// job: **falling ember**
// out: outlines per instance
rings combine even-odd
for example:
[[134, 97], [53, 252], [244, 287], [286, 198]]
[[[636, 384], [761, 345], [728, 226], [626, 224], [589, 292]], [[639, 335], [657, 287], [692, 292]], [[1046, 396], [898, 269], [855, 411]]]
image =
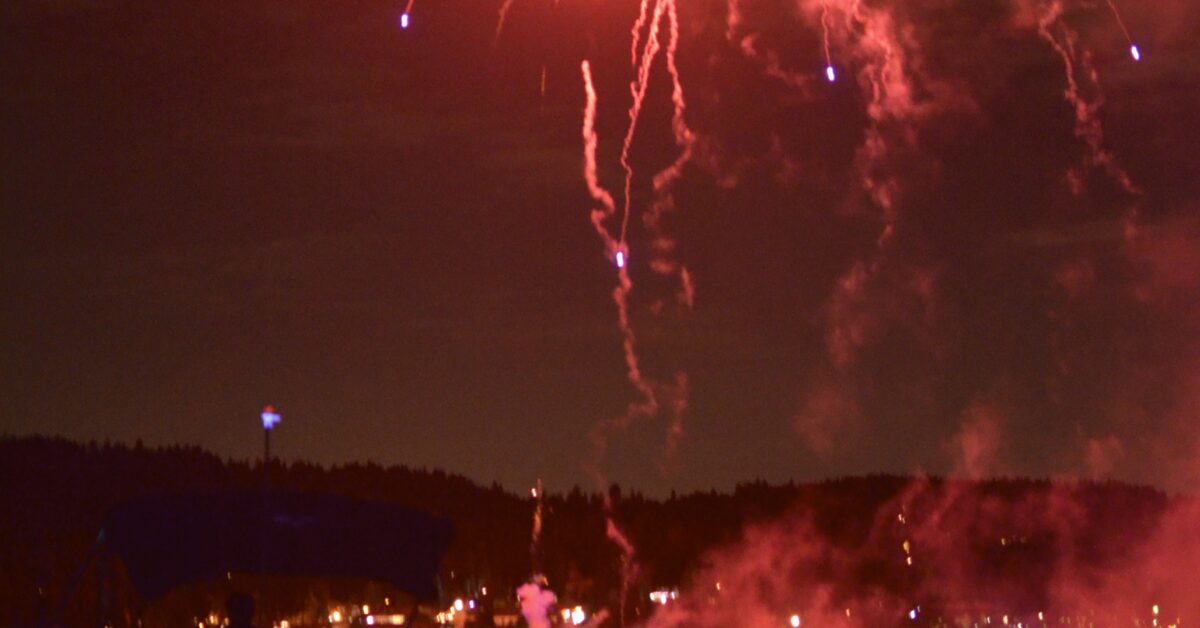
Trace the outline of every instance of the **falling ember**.
[[403, 29], [407, 29], [410, 24], [410, 18], [415, 0], [408, 0], [404, 10], [400, 17], [400, 27]]
[[618, 268], [625, 268], [625, 255], [623, 251], [617, 251], [615, 256], [616, 264]]
[[1130, 51], [1132, 58], [1136, 61], [1140, 61], [1141, 57], [1139, 49], [1136, 44], [1130, 44]]
[[831, 64], [826, 67], [825, 73], [828, 81], [833, 83], [836, 79], [836, 75], [834, 67]]

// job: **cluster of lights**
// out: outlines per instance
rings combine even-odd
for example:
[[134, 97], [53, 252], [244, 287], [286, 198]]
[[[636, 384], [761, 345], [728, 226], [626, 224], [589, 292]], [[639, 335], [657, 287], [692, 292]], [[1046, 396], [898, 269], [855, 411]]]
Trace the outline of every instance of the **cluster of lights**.
[[560, 611], [561, 616], [564, 624], [568, 624], [577, 626], [582, 624], [587, 620], [587, 615], [581, 606], [576, 606], [573, 608], [565, 608]]
[[[1047, 615], [1040, 610], [1037, 614], [1037, 624], [1032, 623], [1026, 624], [1017, 617], [1006, 614], [1001, 615], [996, 623], [1006, 626], [1014, 626], [1018, 628], [1031, 628], [1037, 625], [1045, 625]], [[1096, 626], [1095, 618], [1083, 616], [1074, 617], [1068, 616], [1060, 616], [1058, 624], [1085, 626]], [[981, 621], [973, 623], [965, 617], [958, 620], [959, 625], [972, 625], [976, 626], [993, 624], [993, 616], [982, 616]], [[1155, 604], [1151, 607], [1152, 617], [1151, 626], [1161, 626], [1158, 620], [1159, 606]], [[1181, 619], [1177, 618], [1174, 622], [1166, 625], [1166, 628], [1178, 628]], [[914, 612], [910, 611], [909, 618], [916, 619]], [[1146, 625], [1136, 621], [1134, 625]], [[914, 610], [919, 612], [919, 606]]]
[[[476, 610], [477, 604], [474, 599], [464, 600], [458, 597], [447, 610], [438, 613], [435, 619], [439, 624], [450, 624], [455, 622], [455, 617], [459, 614], [464, 612]], [[484, 590], [485, 595], [487, 590]]]
[[376, 615], [367, 615], [364, 622], [368, 625], [404, 625], [407, 617], [403, 614], [378, 614]]
[[[675, 589], [669, 590], [664, 589], [653, 591], [648, 595], [651, 602], [663, 605], [667, 604], [670, 601], [678, 599], [678, 590]], [[720, 588], [718, 583], [718, 590]]]

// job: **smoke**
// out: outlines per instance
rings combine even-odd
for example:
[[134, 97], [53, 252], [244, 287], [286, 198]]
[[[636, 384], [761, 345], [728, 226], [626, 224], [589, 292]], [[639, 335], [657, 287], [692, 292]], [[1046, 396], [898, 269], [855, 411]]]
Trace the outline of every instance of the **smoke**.
[[838, 443], [838, 437], [847, 429], [848, 425], [861, 419], [861, 411], [851, 389], [846, 382], [829, 373], [823, 373], [810, 379], [800, 402], [801, 408], [793, 418], [793, 426], [807, 447], [823, 459], [829, 459], [833, 454]]
[[520, 601], [521, 614], [530, 628], [549, 628], [552, 624], [549, 615], [557, 600], [553, 591], [542, 587], [538, 582], [538, 578], [535, 576], [535, 580], [524, 584], [517, 589], [517, 594]]
[[958, 433], [954, 436], [949, 446], [955, 470], [954, 475], [976, 480], [997, 475], [1000, 451], [1003, 445], [1002, 414], [994, 404], [978, 401], [967, 408], [962, 419]]
[[[1186, 491], [1200, 482], [1200, 434], [1193, 420], [1200, 398], [1200, 238], [1189, 183], [1167, 189], [1148, 163], [1176, 173], [1169, 154], [1153, 156], [1154, 142], [1137, 135], [1153, 125], [1153, 114], [1129, 110], [1145, 85], [1104, 46], [1121, 33], [1094, 4], [1025, 0], [952, 7], [947, 4], [806, 0], [788, 4], [792, 30], [769, 22], [780, 15], [743, 0], [728, 2], [712, 67], [728, 62], [782, 94], [761, 109], [763, 119], [795, 121], [795, 127], [729, 123], [719, 115], [736, 88], [707, 85], [685, 97], [672, 58], [674, 160], [654, 179], [656, 199], [645, 221], [653, 229], [675, 208], [684, 165], [699, 163], [720, 190], [769, 181], [806, 215], [795, 245], [837, 249], [820, 262], [796, 320], [811, 336], [789, 419], [800, 442], [822, 462], [850, 449], [851, 433], [898, 433], [897, 443], [867, 443], [865, 457], [933, 442], [907, 470], [935, 467], [955, 480], [918, 479], [862, 512], [831, 522], [814, 506], [747, 528], [738, 542], [710, 553], [680, 600], [656, 610], [648, 626], [782, 626], [795, 613], [808, 625], [888, 626], [913, 613], [1014, 624], [1075, 618], [1151, 620], [1151, 607], [1160, 605], [1159, 626], [1200, 611], [1185, 575], [1200, 548], [1185, 532], [1200, 523], [1200, 510], [1191, 500], [1082, 483], [1068, 478], [1128, 478]], [[665, 18], [672, 28], [666, 46], [686, 56], [688, 41], [677, 42], [675, 6], [644, 3], [632, 54], [639, 73], [661, 42], [654, 27]], [[682, 243], [666, 235], [656, 240], [654, 269], [690, 285], [692, 271], [675, 260]], [[1064, 480], [1020, 483], [1017, 491], [984, 480], [1003, 473], [1054, 475]], [[856, 111], [814, 119], [824, 98]], [[634, 556], [631, 540], [610, 521], [609, 536]], [[836, 87], [820, 79], [825, 64], [841, 69]], [[668, 405], [664, 387], [655, 385], [653, 413]], [[808, 58], [780, 42], [813, 45]], [[734, 133], [749, 128], [761, 142], [740, 141]], [[1118, 535], [1132, 520], [1138, 538]], [[1129, 19], [1145, 29], [1145, 12]], [[694, 304], [691, 289], [677, 303]]]
[[[831, 520], [801, 505], [781, 520], [749, 526], [738, 542], [710, 553], [679, 601], [658, 609], [646, 626], [782, 626], [792, 614], [799, 614], [804, 626], [894, 626], [911, 617], [930, 623], [1036, 625], [1080, 618], [1095, 625], [1118, 625], [1135, 619], [1167, 625], [1200, 613], [1188, 565], [1200, 556], [1200, 543], [1191, 532], [1200, 521], [1200, 508], [1194, 500], [1169, 499], [1151, 492], [1073, 483], [1025, 482], [1004, 487], [983, 482], [919, 479], [900, 486], [854, 520]], [[1144, 533], [1133, 539], [1123, 535], [1128, 529]]]

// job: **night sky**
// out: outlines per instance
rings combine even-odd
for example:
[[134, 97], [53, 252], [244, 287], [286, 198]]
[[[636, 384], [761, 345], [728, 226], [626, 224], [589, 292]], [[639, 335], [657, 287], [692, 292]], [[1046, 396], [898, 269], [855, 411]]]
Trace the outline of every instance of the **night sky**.
[[[483, 0], [415, 0], [411, 29], [397, 27], [403, 3], [373, 1], [20, 0], [0, 8], [2, 347], [0, 432], [195, 445], [241, 460], [261, 455], [260, 407], [273, 403], [284, 415], [271, 444], [281, 458], [333, 463], [361, 460], [445, 469], [522, 491], [540, 476], [552, 490], [593, 486], [591, 431], [639, 397], [626, 378], [612, 291], [617, 272], [588, 220], [593, 206], [582, 175], [583, 58], [597, 77], [600, 179], [613, 192], [621, 190], [620, 143], [629, 122], [630, 32], [638, 6], [626, 0], [516, 0], [497, 40], [497, 3]], [[696, 144], [661, 226], [696, 285], [692, 310], [677, 304], [675, 283], [650, 269], [650, 232], [640, 217], [655, 195], [650, 178], [679, 155], [671, 134], [671, 84], [658, 58], [632, 150], [631, 315], [644, 371], [660, 382], [686, 372], [689, 392], [678, 451], [667, 456], [667, 417], [642, 418], [613, 435], [600, 466], [607, 478], [652, 493], [875, 472], [1112, 477], [1186, 491], [1200, 484], [1200, 1], [1121, 2], [1124, 20], [1145, 57], [1136, 64], [1106, 2], [1069, 1], [1049, 33], [1068, 44], [1093, 126], [1077, 124], [1062, 59], [1036, 29], [1041, 0], [879, 0], [850, 28], [838, 0], [831, 51], [840, 79], [825, 82], [819, 2], [680, 0], [679, 67]], [[897, 46], [885, 99], [872, 96], [880, 60], [877, 27]]]

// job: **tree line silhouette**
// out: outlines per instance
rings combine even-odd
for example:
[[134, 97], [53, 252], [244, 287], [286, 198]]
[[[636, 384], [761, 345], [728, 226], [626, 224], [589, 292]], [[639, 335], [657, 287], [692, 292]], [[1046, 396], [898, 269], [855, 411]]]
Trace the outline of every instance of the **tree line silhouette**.
[[[517, 495], [494, 483], [487, 487], [443, 470], [355, 463], [326, 467], [305, 462], [275, 463], [265, 470], [261, 463], [223, 459], [198, 447], [79, 443], [48, 437], [2, 437], [0, 447], [0, 625], [32, 625], [54, 608], [72, 604], [82, 570], [108, 510], [125, 501], [150, 495], [197, 490], [247, 489], [263, 485], [265, 475], [275, 488], [399, 503], [449, 518], [455, 527], [454, 541], [444, 559], [441, 574], [442, 601], [478, 595], [485, 586], [496, 600], [507, 599], [531, 576], [531, 522], [535, 501], [528, 495]], [[738, 485], [731, 493], [699, 492], [656, 499], [613, 485], [608, 490], [616, 519], [636, 545], [639, 569], [633, 613], [644, 612], [649, 590], [687, 586], [707, 566], [710, 551], [738, 543], [748, 526], [801, 515], [825, 542], [837, 547], [868, 548], [855, 563], [856, 583], [894, 591], [916, 586], [898, 551], [904, 531], [880, 531], [879, 515], [893, 504], [910, 503], [917, 517], [923, 507], [920, 496], [903, 502], [915, 479], [884, 474], [809, 483], [769, 484], [758, 480]], [[538, 561], [542, 572], [565, 603], [615, 608], [620, 587], [620, 554], [605, 538], [604, 494], [575, 488], [543, 495], [545, 514]], [[1126, 542], [1149, 528], [1178, 499], [1155, 489], [1110, 482], [1080, 482], [1070, 488], [1085, 527], [1073, 531], [1071, 543], [1098, 565], [1120, 562]], [[1015, 595], [1036, 605], [1061, 542], [1051, 529], [1007, 520], [1002, 512], [986, 526], [976, 524], [961, 547], [998, 579], [1019, 571], [1026, 590]], [[1049, 480], [1001, 479], [979, 482], [925, 478], [923, 482], [944, 492], [961, 485], [994, 504], [1014, 504], [1055, 487]], [[996, 530], [1012, 523], [1013, 543], [995, 544]], [[833, 566], [814, 565], [815, 574]]]

